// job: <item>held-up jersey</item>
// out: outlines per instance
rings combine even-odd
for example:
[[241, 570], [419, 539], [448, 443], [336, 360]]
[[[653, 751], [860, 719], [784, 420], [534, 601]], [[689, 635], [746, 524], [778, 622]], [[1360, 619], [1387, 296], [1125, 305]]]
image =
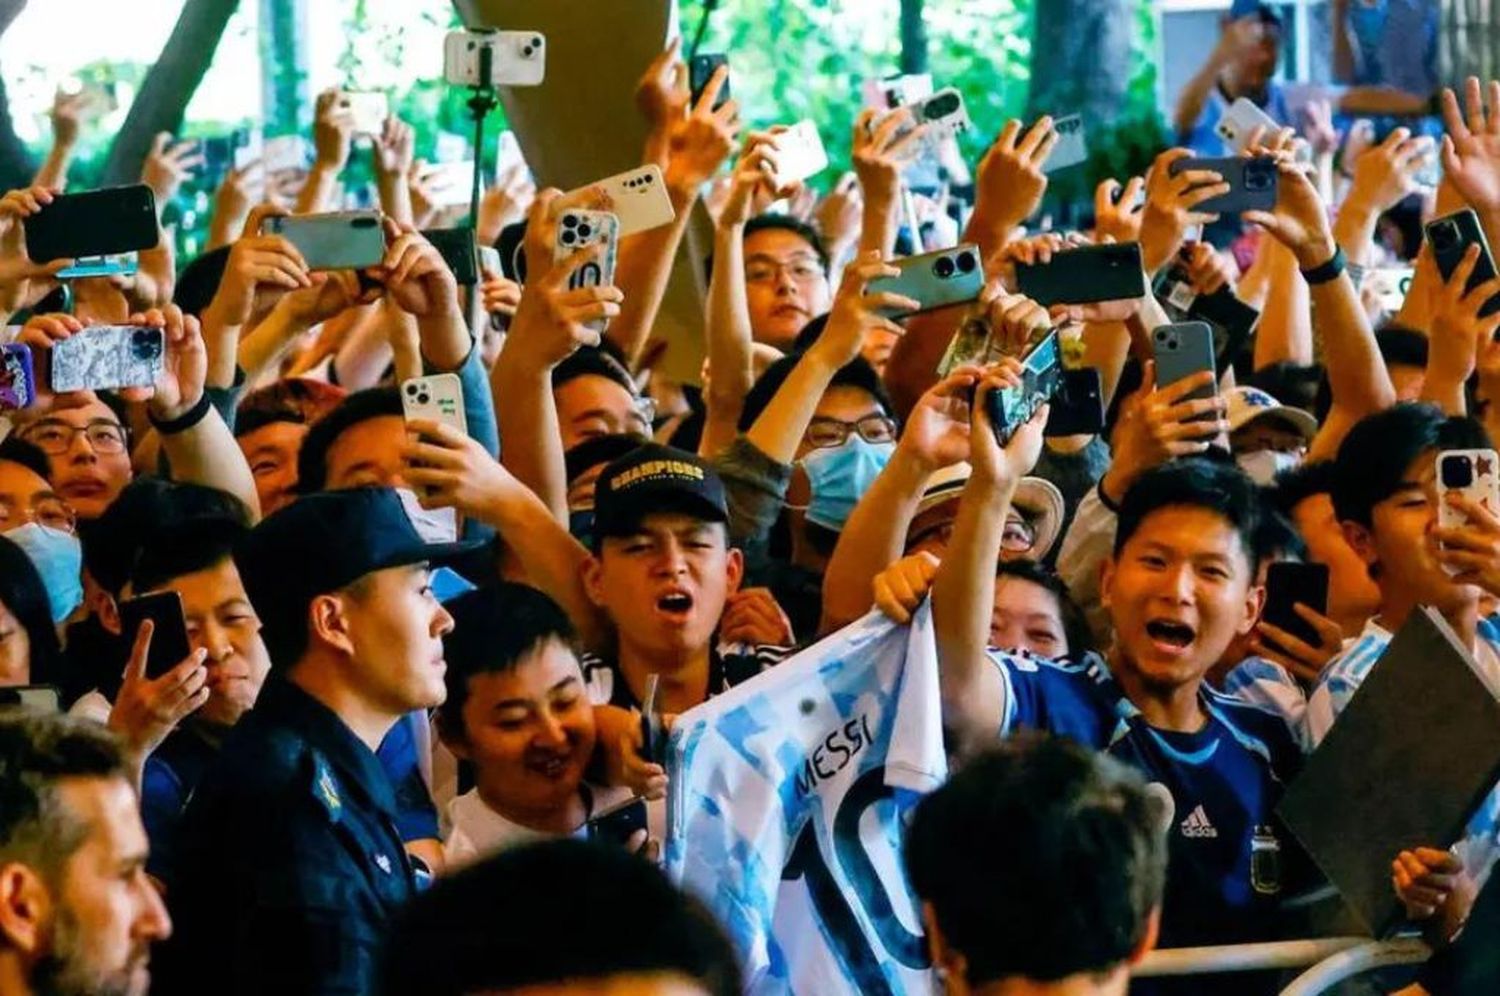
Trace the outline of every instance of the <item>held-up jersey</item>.
[[905, 816], [920, 795], [937, 787], [946, 776], [935, 646], [929, 607], [923, 606], [909, 627], [898, 627], [877, 612], [678, 718], [671, 740], [667, 870], [673, 878], [705, 900], [738, 946], [751, 993], [821, 996], [924, 996], [935, 991], [916, 903], [905, 879], [900, 855]]
[[1005, 695], [1001, 735], [1026, 727], [1066, 736], [1126, 762], [1169, 792], [1174, 806], [1169, 834], [1169, 863], [1160, 942], [1163, 948], [1268, 939], [1275, 908], [1293, 884], [1283, 881], [1289, 858], [1290, 838], [1269, 825], [1283, 786], [1300, 765], [1301, 753], [1281, 718], [1204, 687], [1200, 697], [1209, 719], [1203, 730], [1188, 734], [1151, 728], [1110, 675], [1103, 660], [1092, 654], [1078, 665], [991, 651], [991, 660], [1000, 671]]

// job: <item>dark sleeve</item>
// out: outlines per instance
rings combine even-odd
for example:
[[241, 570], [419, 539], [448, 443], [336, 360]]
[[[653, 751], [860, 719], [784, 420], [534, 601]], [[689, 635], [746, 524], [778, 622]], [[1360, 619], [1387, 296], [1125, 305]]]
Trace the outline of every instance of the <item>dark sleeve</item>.
[[236, 425], [237, 406], [245, 388], [246, 376], [244, 371], [236, 366], [234, 381], [229, 387], [207, 387], [205, 391], [210, 403], [218, 412], [232, 433]]
[[1480, 891], [1465, 927], [1451, 946], [1437, 952], [1423, 968], [1418, 980], [1433, 996], [1442, 996], [1500, 992], [1500, 946], [1495, 943], [1500, 934], [1500, 874], [1492, 873], [1485, 887]]

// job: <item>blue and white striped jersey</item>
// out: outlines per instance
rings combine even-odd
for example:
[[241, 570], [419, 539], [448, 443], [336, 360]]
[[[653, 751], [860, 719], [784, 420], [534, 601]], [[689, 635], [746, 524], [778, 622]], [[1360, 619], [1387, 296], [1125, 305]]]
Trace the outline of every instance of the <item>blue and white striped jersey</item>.
[[898, 627], [877, 612], [680, 716], [671, 737], [666, 866], [670, 876], [705, 900], [738, 946], [751, 994], [922, 996], [936, 991], [917, 907], [906, 881], [900, 855], [905, 815], [920, 795], [935, 788], [946, 777], [936, 656], [930, 608], [924, 606], [909, 627]]

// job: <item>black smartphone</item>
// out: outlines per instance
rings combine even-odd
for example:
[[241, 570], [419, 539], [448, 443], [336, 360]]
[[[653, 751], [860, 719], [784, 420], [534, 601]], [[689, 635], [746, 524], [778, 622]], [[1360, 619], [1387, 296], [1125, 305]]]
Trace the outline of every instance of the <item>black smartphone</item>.
[[[689, 77], [691, 96], [691, 107], [696, 107], [705, 89], [720, 66], [728, 66], [728, 56], [722, 53], [704, 53], [694, 55], [689, 64]], [[730, 99], [730, 82], [727, 78], [715, 101], [713, 109], [717, 109]]]
[[1096, 434], [1103, 430], [1106, 412], [1102, 389], [1102, 379], [1099, 369], [1092, 367], [1062, 370], [1053, 396], [1044, 435], [1051, 437]]
[[590, 841], [603, 842], [625, 846], [636, 832], [646, 829], [647, 823], [646, 803], [643, 798], [635, 797], [603, 810], [590, 818], [585, 824], [587, 837]]
[[149, 619], [154, 625], [145, 671], [146, 677], [156, 678], [182, 663], [192, 652], [180, 596], [176, 592], [168, 591], [122, 600], [119, 607], [123, 638], [132, 644], [137, 637], [142, 623]]
[[1225, 193], [1202, 202], [1195, 207], [1194, 211], [1211, 214], [1235, 214], [1254, 210], [1269, 211], [1274, 208], [1277, 198], [1279, 182], [1279, 168], [1274, 158], [1263, 156], [1259, 157], [1189, 158], [1176, 160], [1171, 164], [1170, 173], [1174, 176], [1187, 171], [1205, 170], [1217, 172], [1231, 188]]
[[[1161, 388], [1205, 371], [1218, 375], [1215, 361], [1212, 331], [1205, 322], [1181, 322], [1158, 327], [1152, 331], [1153, 354], [1156, 366], [1156, 387]], [[1193, 391], [1184, 397], [1184, 401], [1206, 399], [1214, 396], [1218, 390], [1216, 382]], [[1215, 417], [1211, 412], [1194, 417], [1191, 421], [1212, 421]]]
[[0, 708], [11, 706], [31, 708], [50, 713], [60, 712], [60, 700], [58, 688], [48, 685], [26, 685], [20, 686], [0, 687]]
[[[1431, 246], [1437, 269], [1445, 282], [1450, 279], [1471, 244], [1480, 245], [1480, 255], [1466, 284], [1466, 291], [1496, 276], [1495, 264], [1476, 213], [1468, 208], [1453, 214], [1434, 219], [1425, 226], [1426, 237]], [[1500, 294], [1486, 302], [1479, 312], [1481, 316], [1491, 315], [1500, 310]]]
[[473, 227], [457, 227], [457, 228], [425, 230], [421, 233], [441, 254], [459, 285], [472, 285], [478, 283], [479, 276], [475, 233]]
[[1239, 299], [1228, 285], [1211, 294], [1198, 294], [1193, 292], [1187, 269], [1180, 264], [1174, 264], [1158, 277], [1153, 292], [1173, 320], [1206, 322], [1213, 331], [1215, 357], [1218, 369], [1225, 370], [1240, 361], [1261, 313]]
[[1018, 291], [1044, 306], [1055, 304], [1084, 304], [1142, 297], [1147, 291], [1139, 243], [1125, 243], [1084, 246], [1054, 253], [1049, 263], [1027, 264], [1019, 263], [1015, 266]]
[[59, 259], [78, 259], [150, 249], [158, 244], [159, 233], [153, 192], [148, 185], [139, 184], [56, 196], [41, 211], [25, 219], [23, 223], [28, 255], [37, 264]]
[[1326, 614], [1329, 577], [1328, 566], [1316, 563], [1278, 562], [1270, 565], [1267, 572], [1266, 597], [1262, 620], [1314, 646], [1320, 642], [1316, 629], [1295, 612], [1293, 606], [1299, 603], [1321, 614]]

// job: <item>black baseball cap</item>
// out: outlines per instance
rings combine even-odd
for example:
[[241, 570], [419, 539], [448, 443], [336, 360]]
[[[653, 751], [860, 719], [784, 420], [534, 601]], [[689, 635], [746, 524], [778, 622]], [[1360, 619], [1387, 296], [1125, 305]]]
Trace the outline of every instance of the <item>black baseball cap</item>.
[[251, 602], [262, 617], [287, 618], [283, 613], [303, 614], [313, 598], [345, 587], [370, 573], [394, 567], [451, 560], [483, 545], [476, 542], [429, 543], [421, 536], [399, 493], [395, 489], [370, 487], [313, 493], [302, 497], [263, 520], [236, 545], [234, 559]]
[[644, 443], [609, 464], [596, 482], [593, 534], [597, 538], [631, 534], [648, 515], [663, 512], [682, 513], [713, 522], [728, 522], [727, 503], [723, 484], [717, 473], [695, 455], [683, 450], [655, 443]]

